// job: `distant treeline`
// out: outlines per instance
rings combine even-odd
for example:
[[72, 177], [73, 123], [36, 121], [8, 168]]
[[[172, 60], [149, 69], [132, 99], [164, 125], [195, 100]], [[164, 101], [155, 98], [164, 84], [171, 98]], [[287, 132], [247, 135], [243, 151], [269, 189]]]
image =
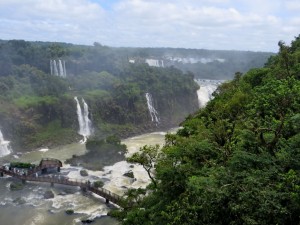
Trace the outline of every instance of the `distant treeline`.
[[[3, 41], [0, 41], [0, 76], [5, 76], [10, 75], [13, 71], [13, 67], [24, 64], [30, 65], [46, 73], [50, 73], [50, 59], [64, 59], [66, 62], [68, 74], [75, 75], [81, 74], [86, 71], [93, 71], [97, 72], [106, 71], [116, 75], [120, 73], [129, 66], [129, 60], [134, 59], [136, 63], [144, 63], [146, 59], [164, 60], [164, 66], [173, 66], [186, 72], [188, 71], [193, 72], [196, 78], [219, 79], [232, 79], [235, 72], [245, 72], [252, 68], [258, 68], [263, 66], [267, 60], [274, 53], [264, 52], [236, 51], [222, 50], [189, 49], [177, 48], [116, 48], [105, 46], [95, 42], [93, 46], [76, 45], [67, 43], [39, 42], [29, 42], [22, 40], [15, 40]], [[193, 59], [194, 63], [183, 63], [175, 59]]]

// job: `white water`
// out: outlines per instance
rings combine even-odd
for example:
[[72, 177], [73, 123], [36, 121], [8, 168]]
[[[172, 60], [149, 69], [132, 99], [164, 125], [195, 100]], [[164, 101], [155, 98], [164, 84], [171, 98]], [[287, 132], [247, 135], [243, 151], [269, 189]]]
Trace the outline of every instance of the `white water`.
[[148, 109], [151, 117], [151, 121], [157, 123], [155, 124], [159, 124], [160, 121], [159, 120], [158, 113], [156, 109], [154, 108], [153, 101], [152, 97], [150, 93], [146, 93], [145, 95], [146, 97]]
[[196, 80], [196, 82], [200, 85], [200, 89], [197, 92], [199, 104], [199, 108], [201, 108], [205, 107], [208, 102], [213, 98], [212, 94], [222, 82], [225, 82], [222, 80]]
[[0, 129], [0, 157], [2, 157], [10, 154], [11, 152], [11, 148], [10, 150], [9, 143], [11, 142], [4, 140], [4, 139], [3, 135]]
[[174, 62], [185, 64], [191, 64], [200, 63], [205, 64], [210, 63], [216, 61], [222, 63], [226, 62], [225, 61], [225, 59], [219, 58], [201, 58], [185, 57], [180, 57], [166, 56], [166, 60], [167, 59]]
[[50, 60], [50, 69], [51, 75], [59, 76], [65, 78], [66, 76], [66, 68], [65, 61], [61, 60], [60, 58], [56, 63], [56, 60]]
[[67, 73], [66, 72], [66, 68], [65, 61], [63, 61], [63, 72], [64, 70], [63, 74], [66, 79]]
[[62, 62], [59, 58], [58, 63], [59, 61], [59, 75], [62, 77], [64, 77], [64, 72]]
[[[9, 190], [10, 183], [14, 180], [8, 177], [1, 179], [0, 192], [1, 206], [0, 215], [1, 221], [5, 221], [8, 224], [24, 224], [29, 225], [33, 224], [40, 225], [60, 224], [81, 225], [80, 220], [84, 218], [97, 219], [91, 224], [98, 225], [116, 225], [119, 223], [109, 217], [105, 217], [112, 206], [107, 206], [104, 199], [91, 193], [82, 194], [79, 188], [70, 187], [56, 184], [52, 187], [48, 184], [27, 182], [23, 190], [15, 192]], [[83, 178], [80, 174], [81, 167], [75, 167], [64, 164], [61, 170], [61, 175], [69, 177], [71, 179], [89, 180], [92, 182], [98, 180], [102, 180], [105, 188], [117, 194], [123, 195], [127, 189], [132, 188], [146, 187], [150, 183], [150, 179], [144, 169], [139, 165], [127, 163], [126, 161], [122, 161], [109, 166], [104, 167], [103, 171], [93, 171], [87, 170], [89, 175]], [[86, 153], [85, 146], [74, 142], [73, 144], [62, 146], [46, 151], [42, 151], [38, 150], [20, 155], [19, 161], [26, 162], [39, 163], [41, 158], [58, 158], [63, 161], [68, 158], [72, 157], [73, 154], [80, 155]], [[165, 132], [153, 132], [122, 140], [122, 143], [127, 145], [128, 150], [127, 157], [138, 151], [143, 145], [153, 145], [158, 144], [163, 147]], [[49, 189], [53, 191], [55, 196], [53, 199], [44, 199], [43, 194]], [[135, 179], [124, 176], [124, 173], [130, 170], [133, 172]], [[65, 214], [65, 209], [73, 209], [76, 213], [71, 216]], [[26, 201], [21, 205], [13, 201], [20, 197]], [[13, 161], [8, 158], [3, 161]], [[17, 211], [19, 211], [14, 216], [10, 216]], [[168, 131], [172, 133], [178, 129]], [[2, 165], [3, 157], [0, 164]]]
[[158, 67], [164, 67], [164, 63], [163, 60], [151, 59], [146, 59], [145, 61], [149, 66]]
[[88, 106], [84, 99], [82, 97], [83, 110], [81, 107], [79, 101], [77, 97], [74, 97], [75, 100], [77, 104], [77, 113], [79, 125], [79, 129], [78, 133], [83, 136], [83, 140], [80, 142], [85, 143], [87, 139], [87, 137], [89, 137], [92, 133], [92, 123], [90, 119], [89, 120], [89, 115]]

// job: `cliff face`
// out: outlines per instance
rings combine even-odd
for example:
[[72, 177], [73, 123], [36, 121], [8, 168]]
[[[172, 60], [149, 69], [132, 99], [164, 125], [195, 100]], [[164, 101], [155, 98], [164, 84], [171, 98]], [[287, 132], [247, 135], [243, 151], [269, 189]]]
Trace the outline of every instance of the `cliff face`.
[[[68, 78], [60, 78], [49, 75], [32, 67], [22, 66], [18, 69], [22, 72], [22, 77], [15, 75], [9, 76], [13, 82], [12, 88], [3, 95], [1, 100], [0, 121], [0, 128], [7, 139], [11, 141], [12, 148], [17, 151], [27, 151], [42, 147], [51, 147], [77, 141], [82, 137], [77, 134], [79, 127], [76, 102], [73, 97], [77, 96], [80, 101], [84, 98], [89, 108], [89, 117], [92, 122], [93, 135], [99, 138], [114, 134], [120, 137], [125, 137], [150, 131], [160, 130], [178, 125], [187, 115], [196, 111], [198, 104], [196, 92], [199, 87], [193, 80], [193, 76], [184, 74], [176, 69], [156, 68], [154, 69], [146, 65], [129, 67], [121, 79], [108, 73], [85, 74]], [[152, 98], [151, 106], [157, 111], [159, 122], [152, 121], [147, 100], [146, 93], [151, 94]], [[22, 93], [18, 94], [21, 86]]]
[[[14, 111], [9, 111], [5, 113], [0, 113], [1, 129], [7, 139], [11, 141], [12, 148], [17, 151], [26, 151], [42, 147], [51, 147], [76, 141], [80, 138], [77, 132], [79, 128], [75, 101], [71, 98], [62, 98], [55, 104], [44, 103], [24, 109], [14, 108]], [[144, 132], [158, 130], [178, 125], [189, 113], [195, 112], [197, 105], [197, 95], [184, 95], [155, 100], [160, 123], [156, 123], [152, 121], [147, 107], [146, 100], [143, 102], [136, 101], [132, 103], [141, 106], [133, 108], [118, 107], [100, 99], [88, 99], [89, 111], [95, 135], [102, 138], [108, 135], [115, 134], [121, 137], [126, 137]]]
[[[45, 146], [50, 147], [75, 141], [81, 138], [77, 133], [79, 128], [74, 97], [84, 98], [89, 107], [89, 116], [96, 137], [101, 138], [114, 134], [120, 137], [126, 137], [143, 132], [158, 130], [178, 125], [187, 116], [197, 110], [198, 104], [196, 92], [199, 87], [194, 81], [194, 74], [174, 68], [175, 66], [188, 72], [193, 67], [185, 68], [178, 67], [177, 62], [167, 65], [168, 58], [163, 58], [165, 63], [160, 67], [148, 65], [145, 60], [149, 58], [162, 59], [166, 49], [111, 48], [99, 45], [91, 46], [79, 46], [62, 43], [54, 43], [28, 42], [20, 40], [13, 40], [0, 42], [0, 128], [7, 139], [11, 141], [12, 146], [16, 151], [29, 150]], [[147, 93], [152, 96], [152, 106], [158, 114], [159, 122], [152, 121], [146, 97]], [[182, 50], [178, 52], [168, 48], [168, 55], [174, 55], [171, 61], [176, 57], [187, 57], [191, 54], [190, 50]], [[219, 58], [224, 58], [226, 63], [231, 61], [225, 57], [231, 56], [230, 52], [210, 52], [221, 54]], [[204, 51], [195, 51], [196, 57], [205, 58], [208, 52]], [[200, 60], [197, 65], [203, 68], [204, 63]], [[214, 66], [213, 62], [207, 62], [206, 65]], [[196, 65], [187, 62], [186, 66]], [[141, 51], [146, 54], [141, 58]], [[136, 59], [134, 64], [131, 58]]]

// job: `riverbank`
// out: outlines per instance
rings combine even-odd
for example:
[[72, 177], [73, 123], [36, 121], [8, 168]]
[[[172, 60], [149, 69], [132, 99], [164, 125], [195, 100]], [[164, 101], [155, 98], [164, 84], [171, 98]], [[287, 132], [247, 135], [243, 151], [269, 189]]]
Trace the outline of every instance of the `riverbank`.
[[[5, 219], [8, 224], [43, 225], [51, 225], [64, 224], [81, 225], [81, 219], [85, 219], [89, 218], [94, 220], [93, 224], [98, 225], [116, 225], [119, 223], [106, 215], [110, 210], [110, 206], [105, 205], [105, 200], [88, 193], [83, 195], [80, 189], [67, 187], [62, 185], [56, 185], [50, 188], [49, 184], [41, 184], [28, 182], [25, 186], [23, 190], [13, 192], [9, 190], [9, 185], [14, 179], [7, 177], [0, 179], [0, 217]], [[121, 195], [130, 188], [134, 188], [145, 187], [150, 182], [146, 172], [141, 166], [130, 164], [123, 160], [103, 167], [102, 170], [89, 170], [81, 166], [71, 166], [65, 163], [61, 169], [61, 173], [71, 179], [89, 180], [92, 182], [101, 180], [105, 188], [116, 194]], [[18, 160], [11, 154], [0, 159], [0, 163], [16, 160], [16, 161], [38, 163], [40, 159], [48, 157], [57, 158], [63, 161], [75, 155], [82, 155], [86, 153], [85, 145], [78, 143], [75, 143], [50, 149], [41, 149], [40, 150], [17, 154]], [[164, 137], [166, 133], [159, 131], [135, 136], [122, 140], [121, 144], [126, 144], [128, 151], [125, 155], [130, 155], [139, 150], [139, 148], [145, 145], [164, 144]], [[54, 199], [44, 199], [44, 193], [50, 189], [54, 194]], [[16, 199], [22, 198], [26, 201], [22, 205], [18, 205]], [[68, 216], [65, 212], [66, 209], [74, 210], [74, 214]], [[134, 179], [123, 175], [128, 172], [132, 172]], [[86, 170], [88, 175], [83, 177], [79, 171]], [[99, 164], [106, 160], [105, 158], [99, 158]], [[22, 207], [22, 212], [17, 213]], [[7, 215], [15, 215], [11, 218]], [[35, 221], [33, 224], [28, 221]]]

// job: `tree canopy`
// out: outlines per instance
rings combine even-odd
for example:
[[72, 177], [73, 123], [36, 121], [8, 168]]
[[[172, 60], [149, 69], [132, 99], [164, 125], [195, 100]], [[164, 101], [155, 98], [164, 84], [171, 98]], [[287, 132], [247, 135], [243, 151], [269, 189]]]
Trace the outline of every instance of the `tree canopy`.
[[121, 213], [122, 224], [180, 224], [184, 225], [209, 224], [237, 225], [246, 224], [275, 224], [298, 225], [300, 221], [300, 117], [300, 60], [299, 56], [300, 37], [296, 38], [289, 46], [280, 41], [278, 54], [270, 59], [263, 69], [253, 69], [241, 76], [237, 73], [234, 79], [221, 85], [214, 94], [215, 98], [206, 107], [184, 121], [180, 130], [175, 134], [167, 134], [166, 139], [166, 144], [161, 150], [161, 154], [155, 165], [155, 189], [152, 184], [150, 189], [144, 198]]

